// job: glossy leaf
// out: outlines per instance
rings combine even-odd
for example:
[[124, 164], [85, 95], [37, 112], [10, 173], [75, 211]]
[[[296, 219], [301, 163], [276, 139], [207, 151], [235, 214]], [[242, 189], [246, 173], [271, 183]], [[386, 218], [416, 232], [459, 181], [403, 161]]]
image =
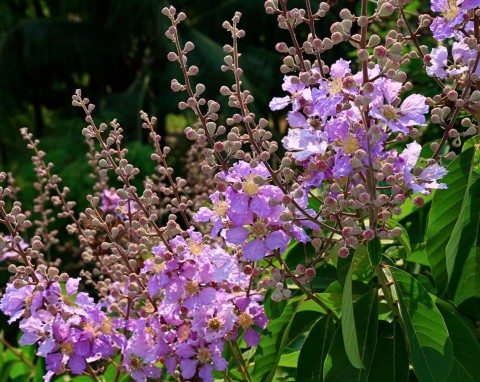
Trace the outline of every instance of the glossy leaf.
[[[456, 225], [446, 249], [446, 260], [447, 272], [449, 276], [448, 295], [461, 310], [474, 317], [480, 320], [480, 249], [478, 242], [480, 235], [480, 179], [478, 179], [470, 186], [468, 194], [465, 197], [462, 206], [462, 211]], [[462, 224], [458, 223], [462, 220]]]
[[297, 308], [294, 304], [288, 304], [280, 317], [269, 322], [266, 333], [262, 336], [261, 344], [257, 348], [255, 359], [255, 367], [253, 373], [254, 381], [266, 381], [268, 374], [274, 370], [278, 362], [277, 358], [277, 354], [282, 351], [286, 344], [286, 338], [290, 329], [293, 318]]
[[372, 267], [376, 267], [381, 261], [382, 257], [382, 252], [380, 239], [376, 236], [375, 238], [367, 243], [368, 253], [370, 261]]
[[426, 251], [427, 255], [435, 282], [440, 293], [444, 293], [447, 288], [449, 280], [452, 276], [453, 268], [458, 251], [461, 233], [464, 226], [464, 220], [470, 194], [470, 189], [473, 182], [472, 176], [474, 159], [476, 151], [476, 147], [472, 147], [459, 155], [448, 167], [449, 173], [444, 177], [443, 181], [448, 184], [448, 190], [436, 190], [432, 203], [427, 230], [426, 245]]
[[301, 334], [319, 317], [320, 313], [315, 311], [305, 311], [297, 312], [299, 304], [290, 302], [287, 305], [281, 316], [268, 324], [266, 331], [262, 337], [262, 341], [257, 348], [255, 358], [255, 366], [253, 372], [253, 380], [264, 382], [272, 381], [275, 375], [277, 366], [284, 350], [291, 341]]
[[404, 335], [398, 323], [394, 321], [393, 323], [379, 322], [379, 333], [377, 339], [377, 343], [371, 369], [368, 378], [368, 382], [409, 382], [409, 363], [407, 347]]
[[364, 366], [361, 360], [354, 316], [352, 290], [352, 281], [353, 267], [352, 254], [346, 259], [339, 258], [337, 265], [338, 268], [343, 269], [345, 268], [345, 264], [349, 264], [348, 271], [346, 274], [342, 284], [343, 288], [342, 292], [341, 315], [341, 332], [343, 336], [343, 340], [346, 353], [351, 364], [355, 367], [360, 369], [364, 367]]
[[394, 280], [400, 314], [403, 323], [414, 371], [420, 382], [436, 382], [447, 381], [453, 364], [453, 347], [443, 318], [429, 294], [414, 277], [399, 269], [391, 267], [390, 269]]
[[294, 352], [283, 354], [280, 358], [278, 365], [279, 367], [296, 368], [297, 368], [297, 365], [299, 357], [300, 351], [294, 351]]
[[354, 304], [354, 312], [356, 319], [355, 324], [358, 338], [359, 352], [359, 360], [364, 367], [359, 369], [349, 362], [350, 358], [346, 351], [345, 341], [341, 342], [339, 338], [341, 334], [340, 330], [337, 332], [327, 355], [324, 366], [323, 375], [324, 381], [363, 381], [367, 382], [375, 350], [377, 338], [378, 314], [378, 295], [376, 289], [372, 289]]
[[446, 323], [453, 345], [454, 361], [451, 373], [448, 380], [450, 382], [475, 382], [480, 381], [480, 344], [475, 338], [474, 334], [470, 328], [460, 316], [453, 306], [437, 300], [437, 305]]
[[336, 326], [334, 321], [330, 315], [326, 315], [316, 322], [310, 331], [300, 352], [298, 362], [297, 375], [296, 380], [299, 382], [323, 382], [323, 364], [329, 349], [336, 330]]

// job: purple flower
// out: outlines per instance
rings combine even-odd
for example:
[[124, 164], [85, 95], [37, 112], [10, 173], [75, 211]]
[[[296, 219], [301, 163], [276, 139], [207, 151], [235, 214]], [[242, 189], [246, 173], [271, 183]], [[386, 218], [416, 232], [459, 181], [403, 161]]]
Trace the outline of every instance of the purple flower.
[[398, 158], [397, 165], [400, 171], [403, 171], [404, 179], [407, 187], [415, 192], [415, 193], [420, 192], [424, 194], [429, 194], [431, 189], [447, 189], [446, 184], [436, 182], [445, 176], [449, 171], [435, 163], [425, 168], [416, 176], [411, 173], [418, 161], [421, 151], [421, 147], [416, 141], [408, 144]]
[[32, 295], [34, 291], [34, 286], [28, 285], [18, 289], [14, 287], [12, 283], [8, 283], [6, 290], [0, 302], [0, 310], [6, 315], [11, 317], [8, 322], [9, 324], [15, 321], [22, 316], [25, 311], [25, 308], [32, 299]]
[[225, 370], [229, 363], [222, 357], [223, 344], [219, 341], [216, 341], [207, 345], [203, 342], [182, 343], [178, 345], [176, 353], [180, 358], [180, 367], [183, 379], [192, 379], [197, 373], [198, 368], [198, 375], [201, 377], [203, 381], [210, 382], [214, 381], [212, 374], [213, 368], [220, 371]]
[[236, 299], [235, 302], [241, 312], [238, 318], [238, 324], [244, 331], [244, 339], [248, 347], [255, 346], [260, 342], [260, 335], [252, 326], [256, 326], [262, 329], [266, 328], [268, 321], [263, 309], [257, 302], [253, 301], [248, 297]]
[[331, 67], [330, 76], [329, 80], [323, 80], [321, 81], [318, 89], [314, 88], [312, 95], [314, 102], [314, 107], [315, 115], [319, 116], [325, 123], [327, 117], [334, 116], [339, 112], [338, 108], [341, 104], [344, 98], [344, 93], [343, 80], [347, 75], [351, 74], [350, 67], [350, 61], [346, 61], [342, 59], [338, 59]]
[[311, 131], [304, 129], [289, 129], [287, 136], [282, 139], [282, 143], [286, 149], [293, 152], [293, 157], [300, 161], [304, 161], [317, 154], [323, 154], [326, 152], [327, 146], [324, 135], [321, 131]]
[[416, 94], [414, 94], [407, 97], [403, 102], [399, 108], [389, 104], [377, 106], [373, 105], [370, 111], [369, 115], [380, 120], [393, 132], [401, 132], [406, 134], [409, 132], [408, 127], [411, 126], [421, 126], [425, 125], [425, 118], [424, 114], [428, 112], [428, 107], [425, 102], [426, 97]]
[[434, 12], [439, 12], [443, 15], [436, 17], [430, 27], [436, 40], [441, 41], [454, 36], [455, 27], [459, 25], [464, 21], [464, 17], [469, 9], [475, 8], [480, 5], [480, 0], [431, 0], [431, 7]]
[[5, 240], [5, 245], [2, 247], [0, 247], [0, 262], [2, 262], [6, 260], [11, 258], [16, 259], [19, 255], [19, 254], [16, 247], [19, 245], [24, 250], [28, 248], [29, 246], [22, 238], [19, 244], [14, 244], [11, 240], [11, 236], [6, 234], [3, 238], [4, 242]]
[[[237, 227], [227, 230], [226, 235], [227, 241], [233, 244], [242, 244], [243, 258], [247, 260], [254, 261], [260, 260], [267, 255], [272, 253], [273, 250], [278, 249], [282, 252], [284, 252], [288, 245], [290, 238], [283, 230], [270, 226], [262, 220], [259, 220], [251, 224], [251, 232], [244, 227]], [[253, 239], [249, 241], [246, 241], [252, 233]]]

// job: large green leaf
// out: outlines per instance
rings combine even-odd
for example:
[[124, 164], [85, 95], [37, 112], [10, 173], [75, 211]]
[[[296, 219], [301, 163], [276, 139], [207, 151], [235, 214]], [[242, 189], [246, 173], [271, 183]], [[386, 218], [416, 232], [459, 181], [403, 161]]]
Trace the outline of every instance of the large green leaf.
[[398, 298], [399, 310], [409, 348], [411, 360], [416, 375], [420, 382], [438, 382], [447, 381], [453, 364], [453, 347], [443, 318], [429, 294], [414, 277], [399, 269], [391, 267], [390, 269], [394, 280], [396, 293]]
[[462, 206], [462, 210], [449, 242], [446, 249], [446, 264], [449, 277], [448, 294], [461, 310], [473, 316], [478, 320], [480, 319], [480, 248], [478, 245], [480, 226], [480, 179], [477, 179], [469, 188], [468, 196], [466, 193]]
[[473, 182], [473, 166], [475, 154], [477, 150], [475, 146], [460, 154], [448, 167], [449, 172], [443, 180], [448, 186], [448, 190], [436, 190], [432, 203], [427, 230], [426, 245], [426, 252], [435, 282], [440, 293], [445, 293], [449, 280], [452, 276], [455, 260], [460, 248], [461, 236], [465, 223], [465, 219], [471, 200], [470, 190]]
[[480, 381], [480, 345], [476, 339], [474, 334], [470, 328], [463, 320], [453, 306], [437, 300], [437, 305], [440, 311], [443, 316], [449, 332], [453, 345], [454, 361], [452, 370], [448, 380], [450, 382], [475, 382]]
[[376, 267], [381, 262], [382, 256], [382, 252], [380, 239], [376, 236], [375, 238], [367, 243], [368, 253], [369, 259], [372, 267]]
[[396, 321], [389, 323], [383, 321], [379, 323], [379, 334], [377, 338], [377, 343], [371, 369], [368, 378], [368, 382], [408, 382], [409, 378], [409, 364], [408, 353], [404, 335], [399, 325]]
[[343, 336], [343, 340], [346, 353], [351, 364], [358, 369], [364, 368], [360, 354], [354, 315], [352, 291], [352, 278], [354, 262], [352, 260], [353, 255], [351, 255], [345, 259], [339, 258], [337, 264], [337, 269], [343, 271], [348, 263], [348, 270], [344, 277], [342, 276], [340, 283], [343, 287], [342, 293], [341, 314], [341, 332]]
[[326, 315], [316, 322], [309, 333], [301, 350], [298, 362], [296, 381], [301, 382], [323, 382], [323, 364], [335, 333], [335, 323], [331, 315]]
[[265, 382], [272, 381], [275, 375], [278, 364], [284, 351], [288, 344], [304, 332], [320, 316], [319, 312], [310, 310], [298, 312], [298, 308], [302, 305], [297, 302], [289, 302], [280, 317], [269, 322], [260, 344], [257, 348], [255, 355], [255, 366], [253, 372], [253, 377], [254, 381]]
[[372, 289], [354, 304], [355, 323], [358, 340], [360, 362], [364, 368], [358, 368], [349, 362], [350, 358], [346, 350], [345, 341], [340, 340], [341, 331], [337, 332], [325, 360], [323, 375], [324, 381], [362, 381], [367, 382], [375, 350], [377, 338], [378, 314], [378, 294], [376, 289]]
[[253, 373], [253, 377], [255, 381], [265, 381], [268, 374], [274, 370], [278, 362], [277, 355], [282, 351], [286, 344], [286, 338], [290, 329], [297, 307], [296, 305], [290, 303], [285, 308], [281, 316], [269, 322], [266, 333], [262, 336], [262, 340], [260, 344], [257, 348], [255, 359], [255, 367]]

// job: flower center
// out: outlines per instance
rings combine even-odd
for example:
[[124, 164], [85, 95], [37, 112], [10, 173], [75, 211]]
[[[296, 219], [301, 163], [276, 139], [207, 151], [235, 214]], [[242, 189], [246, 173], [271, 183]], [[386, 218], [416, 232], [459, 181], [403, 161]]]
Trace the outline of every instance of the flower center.
[[71, 342], [67, 342], [63, 345], [62, 349], [63, 353], [67, 355], [72, 355], [74, 352], [74, 347], [72, 343]]
[[219, 216], [225, 217], [227, 212], [228, 212], [229, 207], [227, 202], [225, 201], [220, 201], [215, 207], [214, 205], [214, 210], [216, 211]]
[[394, 121], [397, 118], [398, 112], [396, 108], [390, 105], [385, 105], [383, 108], [383, 114], [386, 119], [390, 121]]
[[446, 7], [442, 12], [443, 17], [449, 21], [455, 18], [459, 13], [459, 9], [456, 0], [448, 0], [448, 3]]
[[208, 348], [202, 348], [198, 350], [197, 359], [198, 359], [200, 363], [204, 364], [208, 362], [210, 359], [210, 352]]
[[198, 292], [198, 285], [193, 281], [188, 281], [185, 287], [185, 289], [188, 295], [192, 295]]
[[345, 153], [349, 155], [353, 155], [358, 149], [359, 148], [359, 144], [357, 140], [354, 136], [348, 136], [348, 138], [344, 141], [342, 142], [343, 148]]
[[193, 240], [189, 239], [185, 240], [187, 241], [189, 248], [192, 254], [196, 256], [199, 256], [203, 249], [204, 245], [203, 243], [198, 243], [200, 244], [195, 243]]
[[111, 322], [109, 319], [104, 320], [101, 327], [101, 331], [103, 334], [110, 335], [112, 331], [112, 327]]
[[246, 180], [244, 184], [243, 191], [249, 195], [250, 196], [256, 195], [258, 193], [259, 187], [254, 181], [254, 174], [250, 174], [248, 178]]
[[247, 329], [252, 326], [254, 322], [253, 317], [246, 313], [241, 313], [239, 316], [238, 322], [240, 326], [244, 329]]
[[334, 80], [333, 78], [327, 86], [328, 91], [331, 96], [334, 95], [335, 95], [341, 92], [343, 88], [343, 82], [341, 78], [335, 78]]
[[214, 332], [216, 332], [220, 331], [223, 325], [220, 319], [216, 317], [210, 319], [207, 324], [208, 329]]
[[320, 120], [318, 119], [313, 119], [309, 120], [309, 125], [314, 128], [317, 129], [320, 127]]
[[138, 370], [142, 369], [142, 363], [136, 358], [131, 358], [130, 363], [131, 369], [134, 370]]
[[252, 232], [255, 237], [263, 237], [265, 233], [266, 229], [266, 227], [264, 223], [260, 221], [255, 223], [254, 224], [252, 227]]

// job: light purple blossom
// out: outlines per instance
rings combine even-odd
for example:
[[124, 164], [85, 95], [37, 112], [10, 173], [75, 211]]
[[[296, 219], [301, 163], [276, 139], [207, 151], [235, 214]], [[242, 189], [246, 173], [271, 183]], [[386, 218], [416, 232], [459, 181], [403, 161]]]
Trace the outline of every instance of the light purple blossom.
[[455, 27], [459, 25], [464, 21], [464, 17], [469, 9], [472, 9], [480, 6], [480, 0], [431, 0], [432, 11], [441, 13], [441, 16], [436, 17], [430, 27], [436, 40], [441, 41], [454, 36]]

